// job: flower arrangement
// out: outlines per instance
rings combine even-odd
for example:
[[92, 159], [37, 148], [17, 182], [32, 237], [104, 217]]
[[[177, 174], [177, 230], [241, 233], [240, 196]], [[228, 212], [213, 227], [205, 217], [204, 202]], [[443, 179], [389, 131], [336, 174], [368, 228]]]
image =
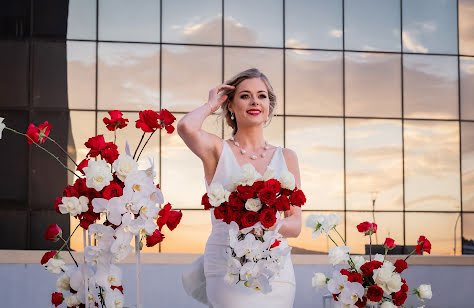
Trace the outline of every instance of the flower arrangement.
[[[56, 223], [48, 226], [44, 235], [44, 239], [55, 242], [60, 240], [64, 243], [58, 250], [46, 252], [40, 262], [49, 272], [59, 275], [56, 285], [56, 290], [51, 297], [51, 303], [56, 307], [64, 303], [69, 307], [122, 307], [124, 300], [121, 270], [116, 264], [129, 255], [133, 248], [130, 243], [135, 237], [135, 250], [137, 254], [137, 273], [139, 273], [139, 252], [145, 239], [147, 247], [152, 247], [164, 240], [163, 228], [165, 224], [170, 231], [176, 228], [182, 218], [182, 212], [172, 210], [170, 202], [163, 205], [164, 199], [159, 185], [154, 183], [154, 164], [150, 159], [150, 167], [145, 170], [139, 170], [138, 161], [147, 143], [156, 131], [164, 128], [170, 135], [174, 130], [173, 123], [176, 119], [168, 110], [163, 109], [159, 112], [148, 110], [140, 111], [135, 126], [144, 132], [133, 156], [126, 142], [125, 153], [120, 154], [115, 143], [117, 130], [126, 127], [129, 120], [124, 118], [122, 112], [118, 110], [109, 111], [109, 117], [102, 118], [107, 129], [114, 132], [114, 142], [106, 142], [103, 135], [89, 138], [85, 145], [90, 151], [78, 165], [50, 135], [52, 127], [47, 121], [38, 126], [30, 124], [25, 134], [6, 126], [0, 117], [0, 139], [3, 129], [26, 137], [28, 144], [36, 146], [51, 155], [66, 169], [77, 177], [73, 185], [67, 185], [60, 196], [55, 201], [56, 212], [72, 216], [79, 219], [79, 224], [67, 239], [62, 238], [62, 231]], [[74, 258], [69, 247], [70, 239], [80, 225], [83, 230], [84, 252], [84, 263], [79, 265]], [[56, 156], [41, 145], [47, 141], [53, 142], [76, 166], [75, 170], [71, 170]], [[75, 264], [75, 268], [69, 268], [59, 254], [66, 247]], [[94, 246], [86, 246], [86, 232], [90, 243], [92, 235], [98, 243]], [[148, 132], [148, 139], [141, 145]], [[138, 307], [142, 306], [138, 295]], [[137, 279], [138, 289], [140, 289], [139, 279]], [[98, 222], [102, 217], [103, 223]]]
[[[424, 252], [431, 253], [431, 243], [424, 235], [420, 236], [414, 250], [405, 259], [398, 259], [394, 264], [386, 259], [387, 252], [397, 246], [392, 238], [386, 238], [384, 243], [385, 255], [378, 254], [372, 259], [371, 253], [368, 260], [361, 256], [350, 256], [350, 247], [346, 246], [346, 242], [336, 228], [340, 220], [340, 216], [334, 214], [324, 215], [311, 214], [305, 221], [306, 227], [312, 228], [312, 235], [314, 239], [324, 233], [336, 245], [329, 250], [329, 260], [332, 266], [346, 261], [350, 268], [344, 268], [339, 271], [334, 271], [331, 278], [322, 273], [315, 273], [312, 282], [313, 287], [320, 288], [327, 286], [333, 297], [337, 307], [378, 307], [385, 308], [402, 307], [409, 293], [416, 294], [420, 300], [431, 299], [432, 295], [430, 284], [423, 284], [410, 291], [405, 279], [401, 278], [401, 273], [408, 268], [406, 260], [415, 253], [420, 254]], [[358, 232], [370, 237], [377, 232], [377, 224], [365, 221], [357, 225]], [[334, 231], [344, 243], [339, 246], [329, 232]]]
[[242, 282], [245, 286], [264, 293], [271, 292], [271, 279], [281, 270], [283, 265], [281, 258], [288, 255], [291, 250], [286, 241], [278, 232], [281, 225], [279, 223], [280, 213], [289, 210], [291, 206], [301, 207], [306, 201], [303, 191], [296, 187], [294, 175], [288, 171], [281, 172], [279, 179], [275, 178], [274, 169], [269, 166], [263, 176], [258, 173], [252, 164], [248, 163], [241, 167], [240, 173], [232, 177], [232, 191], [226, 190], [221, 183], [215, 182], [210, 185], [207, 193], [202, 196], [202, 204], [207, 211], [212, 209], [214, 217], [229, 224], [229, 247], [227, 248], [228, 268], [226, 279], [228, 283], [237, 283]]

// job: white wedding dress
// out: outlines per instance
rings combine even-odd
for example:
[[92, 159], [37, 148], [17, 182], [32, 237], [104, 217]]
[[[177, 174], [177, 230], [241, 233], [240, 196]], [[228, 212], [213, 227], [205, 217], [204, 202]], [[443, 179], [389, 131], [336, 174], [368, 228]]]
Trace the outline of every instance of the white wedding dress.
[[[293, 307], [296, 286], [293, 265], [289, 254], [281, 259], [285, 266], [271, 281], [272, 292], [265, 294], [244, 286], [242, 282], [232, 285], [225, 282], [224, 277], [227, 271], [227, 264], [226, 247], [228, 247], [228, 235], [229, 225], [222, 221], [215, 219], [212, 208], [211, 211], [212, 231], [207, 241], [204, 253], [191, 265], [191, 269], [182, 276], [184, 288], [189, 295], [213, 308], [224, 308], [261, 307], [284, 308]], [[212, 182], [220, 182], [226, 189], [231, 190], [231, 176], [238, 173], [241, 167], [238, 162], [227, 141], [223, 140], [223, 147]], [[275, 173], [277, 179], [281, 172], [288, 170], [281, 147], [277, 147], [267, 168], [272, 167]], [[207, 192], [210, 187], [204, 177]]]

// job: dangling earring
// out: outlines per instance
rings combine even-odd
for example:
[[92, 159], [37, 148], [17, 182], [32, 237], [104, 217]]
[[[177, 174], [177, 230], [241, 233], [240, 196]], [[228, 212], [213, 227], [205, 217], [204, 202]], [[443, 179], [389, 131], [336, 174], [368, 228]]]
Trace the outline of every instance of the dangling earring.
[[235, 119], [234, 115], [235, 114], [231, 112], [231, 120], [234, 120]]

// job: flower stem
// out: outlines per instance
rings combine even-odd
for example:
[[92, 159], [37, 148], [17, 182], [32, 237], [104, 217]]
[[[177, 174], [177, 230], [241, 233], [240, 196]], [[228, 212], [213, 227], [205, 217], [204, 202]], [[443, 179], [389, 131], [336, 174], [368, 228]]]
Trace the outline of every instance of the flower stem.
[[78, 266], [78, 264], [74, 258], [71, 252], [69, 245], [67, 243], [63, 238], [63, 237], [60, 236], [60, 237], [66, 245], [66, 246], [71, 257], [75, 263], [76, 265], [77, 268]]
[[[348, 262], [352, 269], [356, 270], [355, 264], [351, 258], [350, 253], [348, 253], [349, 255], [349, 260]], [[346, 241], [345, 240], [337, 230], [336, 227], [333, 227], [333, 229], [338, 235], [341, 239], [343, 241], [344, 245], [346, 245]], [[329, 234], [328, 233], [328, 237], [337, 245], [335, 246], [338, 246], [334, 240], [333, 240]]]
[[372, 242], [371, 235], [369, 235], [369, 261], [372, 261], [372, 252], [371, 254], [372, 246]]
[[65, 240], [65, 242], [58, 251], [58, 253], [62, 250], [67, 243], [67, 241], [68, 243], [70, 239], [80, 225], [79, 223], [74, 230], [70, 235], [67, 240], [66, 242]]
[[59, 158], [43, 147], [41, 146], [33, 140], [27, 135], [19, 132], [15, 130], [8, 127], [5, 127], [5, 129], [17, 134], [21, 135], [26, 137], [33, 142], [36, 146], [44, 151], [57, 160], [61, 165], [63, 167], [73, 174], [77, 177], [80, 178], [80, 176], [78, 175], [61, 162]]
[[327, 235], [330, 240], [338, 247], [339, 246], [332, 238], [329, 234]]
[[77, 166], [78, 166], [74, 159], [70, 156], [66, 150], [53, 139], [48, 136], [45, 137], [52, 142], [57, 146], [58, 146], [61, 151], [66, 154], [69, 159]]
[[138, 161], [141, 155], [141, 154], [149, 141], [150, 140], [152, 136], [157, 130], [156, 130], [152, 132], [143, 146], [137, 158], [137, 162]]
[[336, 233], [338, 234], [342, 241], [343, 241], [344, 245], [346, 245], [346, 241], [345, 240], [337, 230], [335, 227], [333, 228]]
[[135, 158], [135, 157], [142, 142], [144, 138], [145, 134], [145, 132], [143, 132], [143, 133], [140, 140], [138, 145], [134, 153], [133, 158], [134, 160]]
[[412, 254], [413, 256], [413, 253], [417, 250], [415, 249], [403, 260], [406, 261]]

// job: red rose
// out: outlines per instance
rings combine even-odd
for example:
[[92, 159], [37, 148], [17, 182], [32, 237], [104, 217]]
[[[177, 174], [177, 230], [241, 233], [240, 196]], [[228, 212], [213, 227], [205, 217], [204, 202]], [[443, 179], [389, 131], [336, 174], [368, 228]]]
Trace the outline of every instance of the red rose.
[[55, 211], [60, 214], [62, 214], [59, 209], [59, 204], [62, 204], [62, 198], [59, 197], [55, 199]]
[[260, 181], [262, 180], [258, 181], [255, 181], [253, 185], [251, 186], [256, 193], [257, 193], [262, 189], [264, 188], [264, 181]]
[[281, 185], [279, 181], [275, 179], [270, 179], [264, 182], [264, 186], [265, 188], [270, 190], [274, 193], [276, 194], [280, 192], [281, 188]]
[[260, 214], [259, 219], [264, 228], [268, 228], [272, 227], [275, 224], [276, 220], [276, 214], [274, 210], [271, 208], [267, 207], [263, 209]]
[[238, 193], [234, 191], [230, 194], [228, 203], [230, 207], [233, 211], [239, 211], [243, 210], [245, 205], [243, 201], [239, 198]]
[[176, 228], [176, 227], [179, 223], [182, 217], [182, 212], [180, 211], [173, 211], [172, 212], [170, 203], [168, 203], [159, 211], [158, 215], [160, 216], [157, 220], [157, 224], [161, 232], [162, 227], [166, 224], [170, 231], [171, 231]]
[[82, 173], [83, 174], [85, 174], [83, 170], [83, 168], [88, 166], [88, 161], [90, 160], [86, 159], [83, 159], [79, 164], [76, 169], [78, 171]]
[[396, 267], [395, 271], [399, 273], [403, 272], [408, 267], [406, 262], [405, 261], [401, 259], [397, 259], [395, 263], [394, 262], [395, 269]]
[[286, 211], [290, 209], [290, 201], [289, 201], [287, 196], [283, 195], [279, 195], [281, 196], [277, 198], [276, 201], [274, 205], [278, 211]]
[[370, 262], [367, 262], [360, 267], [360, 268], [362, 272], [365, 276], [370, 277], [373, 275], [373, 270], [380, 268], [383, 264], [384, 263], [374, 260]]
[[226, 210], [227, 204], [227, 202], [224, 202], [219, 205], [219, 206], [214, 208], [214, 215], [216, 219], [223, 219]]
[[392, 249], [396, 247], [398, 245], [395, 245], [394, 240], [395, 239], [390, 238], [386, 238], [385, 242], [384, 243], [384, 247], [387, 249]]
[[119, 197], [123, 195], [123, 190], [121, 186], [117, 183], [116, 182], [112, 182], [104, 188], [102, 192], [104, 198], [108, 200], [109, 200], [114, 197]]
[[340, 272], [342, 275], [346, 275], [349, 282], [357, 282], [361, 284], [363, 284], [363, 279], [362, 275], [358, 273], [354, 273], [349, 271], [346, 269], [341, 269]]
[[105, 140], [103, 135], [99, 135], [94, 137], [89, 138], [87, 142], [84, 143], [85, 146], [90, 149], [89, 154], [88, 152], [87, 156], [94, 157], [98, 156], [101, 152], [106, 146]]
[[366, 235], [370, 235], [374, 233], [376, 233], [377, 227], [378, 226], [374, 223], [371, 223], [367, 221], [363, 222], [358, 225], [357, 226], [358, 231], [365, 234]]
[[122, 285], [118, 286], [113, 286], [112, 284], [110, 288], [113, 289], [111, 290], [118, 289], [123, 295], [123, 287]]
[[373, 286], [369, 286], [367, 290], [367, 299], [373, 302], [378, 302], [382, 299], [384, 291], [383, 290], [380, 286], [376, 285], [371, 285]]
[[276, 194], [271, 190], [267, 188], [264, 188], [259, 191], [259, 197], [263, 204], [272, 205], [275, 203], [276, 199]]
[[119, 129], [121, 129], [127, 126], [128, 119], [123, 118], [123, 115], [121, 111], [117, 110], [111, 110], [113, 111], [108, 111], [109, 116], [110, 114], [110, 119], [106, 117], [103, 118], [103, 121], [109, 131], [114, 131], [118, 128]]
[[62, 231], [60, 227], [56, 224], [50, 224], [47, 228], [45, 233], [44, 235], [44, 239], [47, 240], [55, 242], [59, 240], [59, 239], [62, 235]]
[[242, 226], [245, 228], [250, 227], [257, 223], [259, 220], [259, 216], [256, 212], [250, 211], [245, 211], [242, 217]]
[[139, 120], [136, 120], [136, 128], [140, 128], [145, 132], [153, 132], [157, 129], [161, 129], [162, 125], [158, 122], [159, 117], [158, 113], [152, 110], [145, 110], [139, 112]]
[[416, 252], [417, 254], [421, 254], [424, 250], [425, 251], [430, 255], [431, 245], [430, 241], [423, 235], [419, 237], [416, 247], [415, 246]]
[[45, 122], [37, 127], [33, 124], [31, 122], [26, 132], [27, 137], [26, 138], [29, 145], [36, 143], [41, 144], [45, 142], [50, 131], [52, 127], [46, 120]]
[[63, 191], [63, 197], [80, 197], [80, 194], [74, 186], [68, 185], [67, 185]]
[[56, 255], [57, 251], [48, 251], [50, 252], [46, 252], [43, 256], [41, 260], [41, 264], [43, 265], [47, 263], [49, 259], [53, 258]]
[[278, 245], [282, 242], [280, 240], [276, 239], [275, 239], [274, 243], [270, 246], [270, 250], [271, 249], [275, 247], [280, 246]]
[[255, 190], [253, 186], [246, 186], [241, 185], [237, 186], [237, 191], [239, 195], [240, 198], [244, 201], [245, 201], [253, 197], [255, 193]]
[[243, 214], [243, 212], [241, 211], [232, 211], [231, 216], [231, 221], [235, 221], [238, 225], [240, 230], [241, 228], [242, 230], [242, 226], [241, 222]]
[[306, 202], [306, 199], [304, 194], [303, 191], [296, 188], [295, 191], [292, 192], [290, 196], [290, 201], [292, 205], [300, 207]]
[[223, 214], [224, 215], [222, 219], [225, 223], [230, 224], [233, 220], [234, 214], [228, 203], [227, 203], [224, 209]]
[[280, 192], [281, 195], [289, 196], [294, 191], [292, 190], [287, 189], [283, 188], [282, 188]]
[[359, 308], [365, 308], [367, 303], [367, 297], [363, 296], [361, 300], [360, 297], [357, 302], [354, 304]]
[[58, 292], [54, 292], [53, 294], [52, 292], [51, 303], [56, 306], [55, 307], [59, 306], [63, 302], [64, 298], [62, 293]]
[[106, 142], [106, 146], [101, 152], [101, 157], [108, 163], [112, 164], [119, 156], [118, 150], [117, 149], [117, 145], [116, 145], [112, 142], [108, 142], [107, 144]]
[[208, 195], [207, 194], [206, 192], [202, 197], [201, 204], [202, 205], [203, 205], [205, 210], [209, 210], [210, 209], [214, 207], [210, 204]]
[[153, 233], [152, 235], [146, 237], [146, 246], [148, 247], [152, 247], [159, 243], [163, 241], [164, 237], [164, 236], [157, 228]]
[[399, 291], [391, 294], [393, 300], [395, 305], [398, 306], [402, 306], [407, 298], [407, 293], [400, 291]]
[[406, 280], [402, 278], [401, 280], [403, 284], [402, 285], [400, 291], [404, 292], [408, 292], [409, 289], [407, 283], [406, 285]]

